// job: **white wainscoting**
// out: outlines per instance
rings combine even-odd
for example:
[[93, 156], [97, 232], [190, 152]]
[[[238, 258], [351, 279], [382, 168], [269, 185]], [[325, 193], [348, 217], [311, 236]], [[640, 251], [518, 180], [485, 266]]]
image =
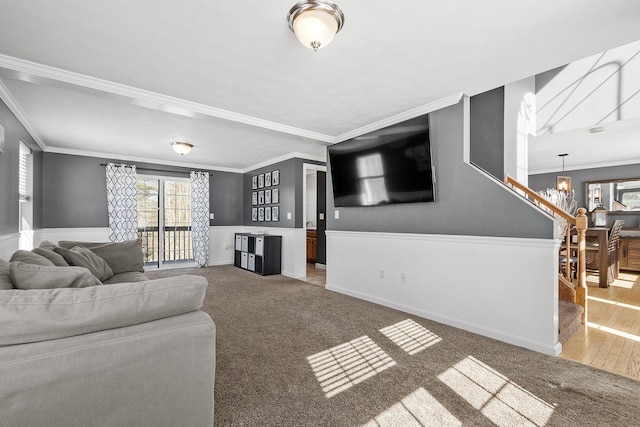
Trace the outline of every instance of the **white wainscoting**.
[[20, 237], [19, 233], [13, 233], [15, 234], [0, 235], [0, 259], [7, 261], [11, 258], [12, 254], [19, 248]]
[[37, 247], [43, 239], [54, 243], [62, 240], [71, 241], [98, 242], [109, 242], [109, 227], [96, 227], [94, 228], [47, 228], [36, 230], [34, 237], [34, 247]]
[[[558, 315], [557, 253], [560, 242], [556, 240], [490, 237], [327, 231], [327, 289], [353, 296], [547, 354], [559, 355], [562, 347], [557, 341]], [[406, 283], [401, 282], [403, 272], [406, 276]], [[384, 278], [380, 277], [380, 270], [384, 270]]]
[[[306, 276], [306, 234], [304, 229], [244, 226], [211, 226], [210, 231], [210, 260], [209, 265], [218, 265], [233, 264], [234, 256], [235, 233], [260, 233], [282, 235], [282, 274], [294, 278], [301, 278]], [[62, 240], [105, 242], [109, 241], [109, 228], [97, 227], [95, 228], [55, 228], [39, 229], [34, 232], [34, 247], [37, 247], [43, 239], [55, 242]], [[4, 253], [7, 260], [16, 249], [18, 249], [19, 234], [0, 236], [0, 259]]]

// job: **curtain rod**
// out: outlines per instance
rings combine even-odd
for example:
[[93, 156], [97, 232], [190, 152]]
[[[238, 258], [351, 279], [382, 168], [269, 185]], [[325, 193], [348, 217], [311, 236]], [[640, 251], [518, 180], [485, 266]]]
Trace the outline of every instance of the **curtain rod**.
[[[150, 171], [159, 172], [178, 173], [182, 173], [187, 174], [191, 172], [189, 171], [180, 171], [164, 169], [139, 167], [137, 165], [136, 168], [137, 170]], [[136, 166], [134, 165], [113, 163], [117, 166], [122, 166], [127, 167]], [[199, 172], [205, 172], [209, 173], [209, 171], [205, 170], [194, 170], [192, 171]], [[99, 165], [103, 166], [107, 166], [106, 162]]]

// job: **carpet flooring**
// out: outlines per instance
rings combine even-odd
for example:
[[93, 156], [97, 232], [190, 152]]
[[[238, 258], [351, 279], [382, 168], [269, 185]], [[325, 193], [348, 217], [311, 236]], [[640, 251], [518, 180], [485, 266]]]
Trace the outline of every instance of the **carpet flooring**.
[[203, 309], [213, 317], [217, 327], [217, 352], [215, 390], [215, 426], [221, 426], [504, 426], [640, 426], [640, 382], [556, 357], [547, 356], [425, 319], [347, 296], [280, 275], [264, 277], [230, 266], [149, 271], [151, 279], [189, 273], [208, 278], [209, 286]]

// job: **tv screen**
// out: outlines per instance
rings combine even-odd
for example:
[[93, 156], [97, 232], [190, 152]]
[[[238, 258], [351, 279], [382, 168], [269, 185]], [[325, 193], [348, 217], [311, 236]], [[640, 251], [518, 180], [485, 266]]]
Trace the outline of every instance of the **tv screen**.
[[371, 206], [404, 203], [431, 202], [435, 201], [434, 179], [430, 140], [428, 114], [414, 119], [369, 133], [328, 147], [335, 207]]

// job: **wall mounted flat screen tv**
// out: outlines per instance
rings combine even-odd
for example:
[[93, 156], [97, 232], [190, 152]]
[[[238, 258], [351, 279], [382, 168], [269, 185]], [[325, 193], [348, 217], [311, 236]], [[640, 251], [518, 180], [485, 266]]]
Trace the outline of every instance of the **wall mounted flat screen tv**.
[[335, 207], [372, 206], [405, 203], [435, 202], [434, 169], [432, 161], [428, 114], [417, 118], [369, 133], [328, 147], [328, 151]]

